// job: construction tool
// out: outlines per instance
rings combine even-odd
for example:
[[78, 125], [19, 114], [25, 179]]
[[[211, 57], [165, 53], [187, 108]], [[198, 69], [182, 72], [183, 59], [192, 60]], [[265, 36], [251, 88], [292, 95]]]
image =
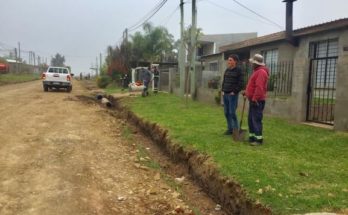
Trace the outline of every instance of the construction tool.
[[245, 134], [248, 132], [244, 129], [242, 129], [242, 125], [244, 113], [246, 101], [246, 97], [244, 95], [243, 100], [243, 104], [241, 116], [239, 129], [234, 129], [233, 132], [232, 136], [234, 141], [243, 142], [245, 139]]

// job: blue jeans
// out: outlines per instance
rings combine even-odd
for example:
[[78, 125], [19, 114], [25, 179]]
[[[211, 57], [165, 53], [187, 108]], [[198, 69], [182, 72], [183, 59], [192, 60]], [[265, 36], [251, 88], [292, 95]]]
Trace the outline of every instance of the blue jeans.
[[143, 80], [144, 87], [143, 90], [144, 93], [147, 93], [148, 89], [149, 81], [145, 80]]
[[227, 124], [227, 130], [230, 132], [234, 131], [232, 130], [234, 129], [238, 129], [239, 127], [238, 121], [237, 118], [236, 111], [238, 103], [238, 94], [234, 95], [232, 95], [224, 94], [223, 98], [224, 104], [224, 113], [226, 118]]

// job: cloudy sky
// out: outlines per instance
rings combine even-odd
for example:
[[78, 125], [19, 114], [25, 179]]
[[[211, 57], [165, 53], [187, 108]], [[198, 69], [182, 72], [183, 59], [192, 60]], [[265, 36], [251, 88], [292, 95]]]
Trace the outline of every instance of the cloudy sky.
[[[101, 53], [105, 56], [107, 46], [119, 44], [124, 29], [132, 26], [144, 20], [144, 16], [163, 0], [0, 0], [0, 18], [1, 22], [0, 29], [0, 56], [5, 54], [8, 50], [16, 48], [20, 41], [23, 59], [28, 59], [28, 51], [33, 51], [38, 55], [50, 62], [50, 58], [57, 53], [64, 55], [67, 64], [71, 66], [74, 73], [89, 73], [91, 65], [96, 63], [96, 58]], [[284, 30], [285, 20], [285, 4], [280, 0], [237, 0], [241, 3], [269, 20], [263, 19], [242, 7], [232, 0], [197, 0], [198, 14], [198, 27], [202, 28], [204, 34], [216, 34], [246, 32], [258, 32], [259, 36]], [[348, 0], [297, 0], [294, 4], [294, 29], [348, 17]], [[180, 28], [179, 24], [180, 14], [179, 6], [180, 0], [168, 0], [165, 5], [149, 20], [155, 25], [161, 25], [167, 27], [170, 33], [178, 40]], [[185, 26], [191, 25], [191, 0], [185, 0]], [[137, 28], [131, 34], [142, 28]]]

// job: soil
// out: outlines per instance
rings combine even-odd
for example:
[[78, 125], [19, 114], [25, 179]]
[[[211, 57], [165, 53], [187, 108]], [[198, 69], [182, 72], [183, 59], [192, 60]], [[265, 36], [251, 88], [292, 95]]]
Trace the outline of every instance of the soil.
[[[116, 114], [112, 114], [109, 110], [90, 99], [90, 91], [75, 80], [72, 92], [58, 91], [43, 92], [41, 81], [2, 86], [0, 88], [0, 214], [5, 215], [13, 214], [20, 215], [43, 214], [47, 215], [60, 214], [88, 214], [147, 215], [183, 214], [222, 215], [227, 213], [219, 209], [216, 202], [209, 198], [192, 179], [185, 168], [176, 163], [172, 163], [152, 141], [138, 129]], [[148, 164], [160, 164], [154, 169]]]

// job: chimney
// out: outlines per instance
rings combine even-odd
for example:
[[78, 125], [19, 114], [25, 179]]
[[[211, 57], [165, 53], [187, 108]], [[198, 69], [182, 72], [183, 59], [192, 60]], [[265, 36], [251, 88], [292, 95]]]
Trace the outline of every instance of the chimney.
[[295, 38], [293, 36], [293, 2], [297, 0], [283, 0], [283, 2], [286, 2], [286, 40], [290, 43], [295, 46], [296, 44]]

